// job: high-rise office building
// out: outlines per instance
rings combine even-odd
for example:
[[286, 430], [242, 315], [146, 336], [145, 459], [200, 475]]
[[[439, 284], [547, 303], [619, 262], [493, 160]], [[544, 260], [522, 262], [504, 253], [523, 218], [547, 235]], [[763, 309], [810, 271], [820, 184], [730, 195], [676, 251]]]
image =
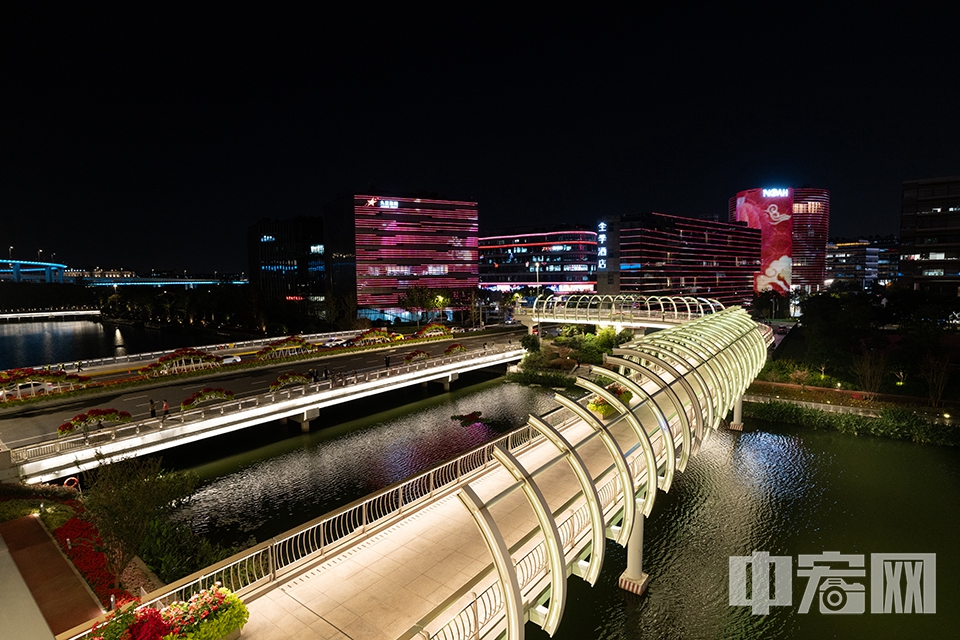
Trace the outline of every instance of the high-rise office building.
[[373, 319], [391, 319], [405, 314], [399, 299], [405, 290], [415, 286], [424, 286], [434, 291], [472, 289], [478, 287], [478, 210], [476, 202], [379, 195], [349, 195], [336, 200], [325, 207], [332, 295], [348, 301], [355, 301], [360, 315]]
[[598, 293], [614, 295], [622, 293], [654, 295], [687, 296], [716, 299], [725, 306], [752, 304], [754, 276], [760, 266], [761, 232], [742, 223], [727, 223], [655, 213], [644, 214], [630, 214], [605, 218], [598, 224]]
[[482, 288], [495, 291], [510, 291], [526, 287], [548, 289], [556, 294], [594, 292], [596, 288], [597, 246], [597, 232], [573, 225], [557, 225], [550, 227], [528, 227], [503, 230], [479, 239], [480, 282]]
[[827, 189], [801, 188], [766, 188], [741, 191], [729, 201], [729, 221], [746, 221], [751, 228], [760, 229], [762, 233], [762, 266], [755, 279], [756, 291], [771, 289], [783, 294], [797, 288], [809, 291], [820, 290], [826, 278], [826, 250], [830, 213], [830, 195]]
[[960, 296], [960, 176], [956, 177], [907, 181], [902, 184], [900, 239], [900, 270], [903, 280], [915, 289], [952, 296]]
[[826, 251], [826, 267], [827, 273], [825, 284], [831, 285], [835, 283], [848, 283], [864, 289], [878, 281], [878, 260], [879, 248], [866, 239], [856, 241], [839, 241], [835, 243], [828, 243]]
[[327, 291], [323, 220], [317, 217], [296, 217], [282, 220], [263, 219], [248, 228], [248, 253], [250, 280], [251, 285], [259, 289], [264, 299], [270, 301], [280, 300], [302, 302], [319, 313], [320, 303], [324, 302]]

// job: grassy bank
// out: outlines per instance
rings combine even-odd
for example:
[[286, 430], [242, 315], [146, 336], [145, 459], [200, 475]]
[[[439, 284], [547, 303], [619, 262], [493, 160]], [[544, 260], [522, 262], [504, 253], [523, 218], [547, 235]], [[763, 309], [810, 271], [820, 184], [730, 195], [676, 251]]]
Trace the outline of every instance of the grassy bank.
[[960, 429], [956, 426], [930, 422], [910, 409], [900, 408], [882, 408], [878, 419], [845, 413], [833, 413], [802, 407], [785, 402], [773, 402], [765, 403], [744, 403], [744, 416], [779, 424], [788, 424], [851, 435], [869, 435], [943, 446], [960, 446]]

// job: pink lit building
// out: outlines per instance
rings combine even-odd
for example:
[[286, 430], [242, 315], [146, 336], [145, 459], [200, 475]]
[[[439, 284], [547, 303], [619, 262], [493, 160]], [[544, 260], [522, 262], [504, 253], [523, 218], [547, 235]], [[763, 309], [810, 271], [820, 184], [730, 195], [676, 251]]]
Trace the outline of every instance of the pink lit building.
[[479, 283], [478, 260], [478, 210], [476, 202], [378, 195], [351, 195], [339, 199], [325, 207], [329, 270], [332, 296], [348, 301], [355, 298], [359, 315], [374, 319], [406, 315], [398, 302], [403, 291], [414, 286], [424, 286], [436, 292], [476, 288]]
[[758, 292], [771, 289], [784, 295], [793, 289], [816, 291], [823, 287], [826, 276], [826, 247], [829, 230], [830, 202], [830, 190], [810, 188], [768, 188], [741, 191], [729, 201], [729, 221], [746, 221], [749, 227], [761, 230], [761, 267], [754, 275], [754, 290]]

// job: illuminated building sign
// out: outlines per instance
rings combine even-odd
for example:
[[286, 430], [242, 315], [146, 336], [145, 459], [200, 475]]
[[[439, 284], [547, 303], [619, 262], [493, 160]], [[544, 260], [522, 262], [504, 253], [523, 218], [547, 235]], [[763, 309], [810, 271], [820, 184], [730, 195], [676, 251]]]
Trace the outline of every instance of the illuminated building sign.
[[271, 235], [263, 235], [261, 238], [261, 242], [273, 242], [275, 241], [275, 237]]
[[321, 244], [314, 245], [310, 245], [310, 254], [317, 254], [322, 255], [324, 252], [324, 246]]
[[381, 199], [379, 202], [379, 208], [395, 209], [399, 208], [398, 207], [398, 201], [394, 200], [385, 200]]
[[782, 295], [789, 294], [792, 285], [793, 225], [793, 195], [791, 189], [753, 189], [737, 193], [736, 205], [736, 220], [744, 222], [750, 227], [761, 231], [761, 258], [760, 271], [754, 273], [754, 289], [756, 293], [772, 290]]
[[790, 197], [789, 189], [772, 188], [774, 189], [762, 189], [762, 197], [767, 198], [773, 198]]
[[598, 247], [598, 271], [603, 271], [607, 270], [607, 262], [606, 258], [607, 254], [607, 246], [606, 248], [607, 237], [606, 233], [607, 229], [607, 224], [601, 221], [598, 225], [597, 245]]

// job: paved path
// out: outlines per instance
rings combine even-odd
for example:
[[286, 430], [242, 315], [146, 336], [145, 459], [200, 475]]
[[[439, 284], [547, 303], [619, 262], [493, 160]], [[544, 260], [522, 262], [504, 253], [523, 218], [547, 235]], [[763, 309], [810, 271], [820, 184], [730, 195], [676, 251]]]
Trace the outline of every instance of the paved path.
[[[454, 493], [449, 495], [381, 532], [289, 580], [248, 603], [251, 618], [242, 633], [246, 640], [279, 640], [298, 637], [307, 640], [395, 640], [423, 620], [439, 615], [444, 622], [470, 600], [469, 591], [480, 593], [496, 580], [492, 558], [472, 517]], [[580, 486], [567, 464], [556, 463], [557, 450], [543, 441], [517, 457], [531, 473], [545, 469], [536, 479], [558, 520], [583, 501], [572, 498], [580, 492]], [[492, 505], [491, 511], [516, 561], [542, 540], [534, 514], [522, 492], [517, 490]], [[485, 502], [515, 482], [506, 469], [498, 464], [468, 483]], [[612, 466], [609, 454], [597, 438], [577, 448], [594, 478]], [[561, 430], [573, 444], [586, 440], [593, 430], [578, 421]], [[626, 450], [638, 442], [629, 427], [621, 421], [610, 430]], [[437, 632], [437, 622], [427, 625], [430, 632]]]
[[5, 544], [6, 554], [0, 548], [0, 560], [5, 554], [13, 562], [6, 565], [0, 564], [0, 638], [12, 640], [45, 639], [71, 629], [100, 615], [103, 611], [86, 584], [63, 555], [58, 546], [36, 516], [28, 516], [0, 524], [0, 537]]

